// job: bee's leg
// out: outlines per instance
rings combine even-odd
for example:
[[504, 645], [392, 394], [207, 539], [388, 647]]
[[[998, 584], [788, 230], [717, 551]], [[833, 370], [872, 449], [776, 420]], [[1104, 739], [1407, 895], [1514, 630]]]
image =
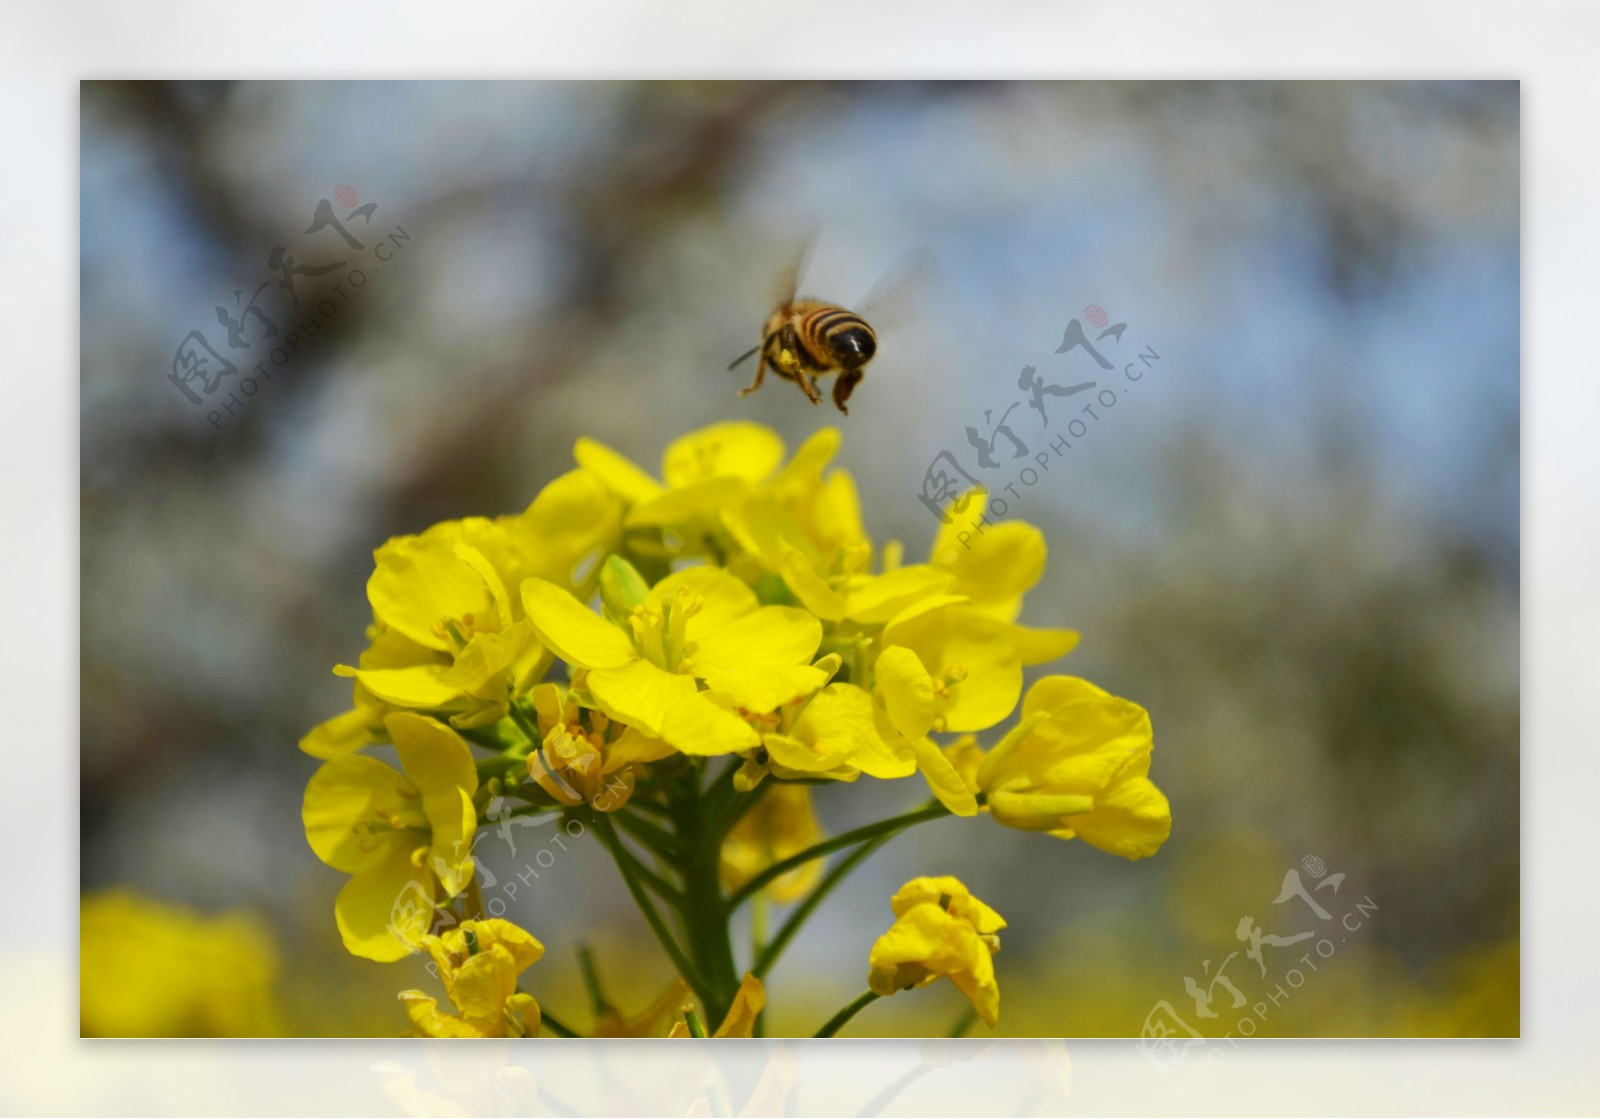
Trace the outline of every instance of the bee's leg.
[[797, 369], [794, 378], [810, 400], [815, 405], [820, 405], [822, 399], [810, 377], [803, 371]]
[[760, 388], [763, 382], [767, 367], [767, 355], [763, 352], [759, 357], [757, 369], [751, 384], [738, 392], [741, 397], [748, 395]]
[[859, 382], [864, 379], [864, 373], [858, 369], [842, 371], [838, 376], [833, 387], [832, 395], [833, 401], [842, 413], [849, 414], [845, 403]]

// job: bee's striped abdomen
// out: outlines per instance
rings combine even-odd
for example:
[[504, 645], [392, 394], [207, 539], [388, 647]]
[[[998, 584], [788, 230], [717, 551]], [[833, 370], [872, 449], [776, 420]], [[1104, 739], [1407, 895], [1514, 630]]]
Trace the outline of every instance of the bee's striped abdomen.
[[852, 312], [836, 306], [822, 306], [809, 311], [802, 317], [798, 326], [798, 338], [819, 369], [857, 366], [869, 359], [876, 348], [876, 336], [867, 322]]

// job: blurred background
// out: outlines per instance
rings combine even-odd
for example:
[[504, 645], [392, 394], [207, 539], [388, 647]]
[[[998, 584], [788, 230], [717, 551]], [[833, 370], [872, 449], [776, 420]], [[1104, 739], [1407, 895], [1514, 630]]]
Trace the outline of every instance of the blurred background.
[[[143, 913], [159, 899], [274, 959], [227, 1014], [150, 995], [146, 1021], [96, 1021], [87, 1000], [83, 1030], [397, 1034], [405, 1025], [394, 993], [427, 983], [420, 963], [380, 965], [345, 955], [332, 923], [341, 876], [311, 855], [300, 824], [300, 797], [316, 762], [294, 747], [311, 725], [345, 709], [350, 688], [328, 669], [362, 649], [371, 549], [443, 518], [517, 511], [593, 436], [655, 471], [665, 444], [693, 427], [745, 417], [774, 426], [793, 446], [826, 422], [845, 432], [840, 462], [856, 475], [873, 535], [923, 556], [938, 524], [919, 500], [925, 472], [943, 450], [998, 488], [1014, 482], [1008, 516], [1038, 524], [1052, 560], [1024, 622], [1078, 627], [1085, 636], [1072, 656], [1046, 670], [1084, 676], [1149, 708], [1157, 732], [1152, 776], [1173, 802], [1174, 836], [1154, 859], [1130, 862], [987, 822], [927, 824], [884, 849], [838, 890], [770, 979], [769, 1033], [806, 1035], [863, 986], [867, 948], [889, 922], [888, 895], [919, 873], [955, 873], [1010, 921], [998, 967], [1003, 1034], [1135, 1036], [1162, 1000], [1201, 1033], [1225, 1031], [1196, 1017], [1186, 977], [1205, 989], [1222, 966], [1253, 1003], [1267, 996], [1235, 932], [1241, 916], [1293, 933], [1307, 917], [1275, 905], [1286, 871], [1312, 856], [1344, 876], [1335, 906], [1374, 906], [1329, 959], [1257, 1023], [1259, 1035], [1514, 1036], [1518, 1032], [1519, 100], [1516, 84], [805, 84], [405, 83], [86, 84], [81, 88], [82, 890]], [[725, 370], [756, 339], [778, 273], [805, 232], [820, 232], [802, 289], [850, 305], [910, 249], [932, 260], [843, 416], [810, 406], [792, 384], [738, 399], [751, 370]], [[600, 850], [588, 842], [559, 849], [510, 911], [550, 949], [528, 987], [562, 1017], [582, 1018], [574, 944], [588, 937], [625, 1006], [642, 1009], [668, 968]], [[1083, 351], [1054, 354], [1075, 317], [1096, 335], [1088, 307], [1126, 330], [1097, 344], [1119, 368], [1138, 351], [1160, 358], [1097, 420], [1080, 412], [1094, 394], [1047, 399], [1051, 425], [1021, 400], [1019, 370], [1032, 364], [1049, 383], [1118, 387]], [[945, 984], [873, 1006], [852, 1033], [937, 1033], [961, 1016], [961, 995]], [[913, 782], [830, 789], [816, 799], [825, 828], [838, 830], [909, 807], [926, 796]], [[1084, 435], [1025, 489], [999, 435], [995, 471], [983, 470], [966, 429], [988, 439], [1003, 420], [1032, 454], [1084, 419]], [[480, 849], [503, 878], [551, 842], [532, 830]]]

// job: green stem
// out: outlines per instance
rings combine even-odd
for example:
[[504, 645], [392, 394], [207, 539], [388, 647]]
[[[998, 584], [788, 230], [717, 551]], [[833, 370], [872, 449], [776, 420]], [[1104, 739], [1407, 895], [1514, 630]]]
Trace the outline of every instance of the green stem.
[[635, 794], [628, 802], [628, 809], [633, 810], [643, 810], [657, 817], [670, 820], [672, 816], [671, 808]]
[[[754, 899], [751, 906], [750, 924], [751, 940], [751, 961], [762, 960], [767, 947], [768, 923], [770, 904], [768, 895], [762, 893]], [[756, 1015], [753, 1037], [765, 1037], [765, 1008]]]
[[891, 836], [899, 831], [918, 823], [950, 815], [949, 810], [936, 801], [921, 809], [846, 832], [775, 863], [743, 885], [728, 898], [727, 908], [731, 913], [740, 904], [772, 881], [793, 869], [837, 850], [883, 836]]
[[626, 810], [614, 814], [615, 822], [635, 838], [663, 858], [674, 859], [682, 856], [682, 847], [678, 840], [664, 828], [630, 814]]
[[509, 707], [508, 713], [513, 722], [526, 738], [531, 749], [537, 749], [542, 743], [542, 737], [537, 728], [528, 718], [526, 714], [513, 702]]
[[866, 1006], [880, 998], [874, 991], [867, 990], [833, 1016], [814, 1036], [818, 1038], [834, 1037], [838, 1030]]
[[758, 957], [752, 971], [758, 979], [764, 979], [781, 954], [811, 914], [837, 885], [859, 864], [887, 842], [893, 836], [883, 835], [867, 842], [835, 865], [793, 912]]
[[[717, 796], [725, 784], [721, 778], [703, 795], [696, 774], [679, 783], [674, 798], [676, 834], [684, 854], [680, 864], [685, 900], [682, 910], [689, 950], [707, 989], [700, 993], [708, 1021], [723, 1022], [739, 983], [729, 930], [728, 911], [721, 891], [720, 866], [722, 836], [706, 806], [707, 795]], [[731, 771], [725, 770], [726, 790], [731, 793]]]
[[542, 1027], [559, 1036], [569, 1038], [579, 1038], [583, 1036], [564, 1024], [541, 1008], [540, 1018]]
[[726, 801], [711, 830], [718, 836], [719, 843], [747, 812], [755, 805], [774, 783], [770, 778], [762, 781], [753, 788], [743, 793], [733, 792]]
[[605, 843], [618, 867], [627, 888], [676, 968], [704, 1003], [711, 1004], [710, 993], [698, 970], [690, 961], [671, 934], [642, 885], [632, 858], [623, 846], [611, 822], [601, 813], [590, 813], [590, 825]]
[[533, 816], [542, 816], [559, 817], [569, 806], [551, 803], [552, 804], [532, 804], [512, 809], [504, 814], [505, 819]]
[[951, 1038], [964, 1038], [978, 1017], [976, 1010], [969, 1006], [948, 1032], [947, 1036]]
[[579, 963], [585, 986], [589, 995], [593, 1010], [596, 1016], [603, 1016], [613, 1008], [605, 996], [592, 950], [587, 943], [580, 943], [578, 950]]
[[674, 909], [681, 911], [686, 903], [685, 893], [673, 886], [637, 859], [632, 860], [632, 868], [645, 885], [649, 886], [662, 900], [673, 906]]

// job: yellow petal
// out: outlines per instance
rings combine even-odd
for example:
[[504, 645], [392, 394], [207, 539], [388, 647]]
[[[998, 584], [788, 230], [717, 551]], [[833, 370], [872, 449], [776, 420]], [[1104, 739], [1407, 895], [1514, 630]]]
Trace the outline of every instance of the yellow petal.
[[[463, 522], [444, 522], [419, 535], [394, 538], [375, 552], [376, 567], [368, 582], [368, 596], [376, 616], [411, 640], [430, 649], [453, 652], [456, 646], [451, 636], [441, 625], [444, 619], [459, 619], [471, 614], [476, 619], [491, 619], [499, 614], [494, 595], [478, 571], [457, 555], [457, 546], [464, 538]], [[476, 517], [471, 530], [479, 535], [494, 531], [492, 522]]]
[[1094, 811], [1096, 800], [1092, 793], [1015, 792], [1000, 790], [988, 794], [987, 803], [995, 820], [1007, 826], [1029, 831], [1052, 831], [1064, 828], [1076, 829], [1081, 815]]
[[975, 816], [978, 810], [975, 797], [953, 765], [930, 739], [924, 737], [909, 740], [919, 769], [937, 799], [954, 814], [961, 816]]
[[1171, 812], [1168, 800], [1152, 782], [1142, 777], [1116, 784], [1089, 814], [1071, 817], [1067, 822], [1078, 837], [1100, 849], [1127, 859], [1134, 860], [1152, 855], [1164, 844], [1171, 831]]
[[633, 646], [621, 629], [601, 618], [566, 591], [542, 579], [530, 578], [523, 583], [521, 592], [525, 610], [543, 644], [571, 665], [594, 669], [619, 668], [637, 659]]
[[706, 680], [709, 692], [727, 702], [730, 706], [754, 713], [768, 713], [819, 690], [828, 682], [829, 674], [824, 669], [813, 665], [793, 664], [789, 665], [767, 665], [731, 668], [708, 674]]
[[451, 1000], [462, 1015], [470, 1019], [499, 1019], [507, 1000], [515, 992], [519, 971], [509, 951], [500, 944], [480, 945], [479, 951], [465, 960], [456, 972], [450, 985]]
[[686, 697], [668, 712], [661, 733], [662, 738], [683, 753], [698, 756], [714, 756], [751, 750], [760, 745], [760, 738], [752, 727], [743, 719], [712, 699], [709, 693], [696, 693]]
[[744, 551], [748, 552], [769, 569], [777, 570], [784, 548], [798, 550], [809, 562], [820, 562], [822, 553], [805, 530], [793, 510], [772, 494], [744, 498], [725, 507], [721, 514], [723, 526]]
[[914, 651], [935, 681], [945, 680], [945, 694], [937, 699], [936, 706], [944, 721], [942, 729], [957, 732], [984, 730], [1012, 714], [1021, 693], [1022, 675], [1020, 659], [1004, 631], [1004, 624], [982, 615], [964, 603], [953, 603], [931, 611], [903, 614], [884, 629], [883, 645], [902, 645]]
[[689, 634], [694, 646], [692, 661], [695, 674], [701, 676], [754, 667], [795, 665], [810, 662], [822, 639], [822, 626], [816, 617], [799, 608], [767, 605], [739, 618], [715, 626], [697, 617], [691, 620]]
[[471, 850], [478, 819], [471, 798], [477, 787], [477, 773], [471, 750], [457, 733], [435, 719], [409, 713], [391, 715], [385, 722], [407, 775], [421, 793], [423, 808], [431, 828], [430, 868], [439, 879], [447, 895], [452, 897], [464, 889], [473, 869]]
[[[798, 853], [823, 840], [825, 836], [816, 817], [809, 785], [775, 782], [727, 834], [721, 849], [720, 876], [725, 889], [736, 890], [775, 863]], [[797, 900], [813, 887], [823, 872], [823, 859], [808, 862], [774, 880], [767, 888], [772, 900], [781, 904]]]
[[597, 668], [587, 674], [587, 688], [598, 706], [610, 717], [636, 727], [652, 737], [662, 737], [667, 715], [677, 704], [695, 695], [697, 690], [693, 677], [668, 672], [645, 660], [638, 659], [619, 667]]
[[1024, 667], [1047, 663], [1063, 656], [1072, 651], [1079, 643], [1080, 635], [1077, 631], [1058, 629], [1035, 629], [1012, 625], [1005, 630]]
[[898, 732], [909, 738], [920, 738], [928, 734], [934, 723], [936, 713], [933, 681], [917, 655], [903, 646], [891, 645], [882, 650], [875, 665], [876, 692], [884, 700], [889, 717]]
[[381, 710], [368, 707], [356, 707], [316, 726], [300, 740], [299, 746], [302, 751], [314, 757], [326, 759], [349, 755], [371, 743], [381, 741]]
[[694, 637], [698, 629], [717, 627], [753, 612], [761, 605], [757, 596], [744, 581], [724, 569], [708, 564], [702, 564], [681, 569], [664, 578], [651, 588], [645, 599], [647, 605], [657, 610], [678, 598], [680, 590], [701, 600], [697, 614], [690, 621], [690, 638]]
[[738, 499], [744, 491], [744, 483], [732, 477], [715, 477], [698, 480], [675, 488], [633, 507], [627, 514], [626, 523], [630, 527], [671, 526], [703, 519], [714, 520], [729, 503]]
[[779, 562], [778, 571], [797, 599], [816, 616], [827, 621], [841, 621], [847, 614], [846, 598], [829, 586], [816, 571], [810, 559], [791, 545], [783, 542], [778, 549]]
[[616, 548], [621, 536], [623, 499], [609, 491], [604, 483], [591, 471], [578, 469], [558, 477], [544, 487], [522, 514], [512, 519], [509, 528], [518, 548], [523, 577], [538, 576], [572, 591], [583, 601], [592, 593], [601, 560]]
[[641, 503], [657, 496], [663, 491], [663, 487], [633, 462], [604, 444], [586, 437], [579, 437], [574, 450], [574, 457], [578, 464], [596, 476], [613, 492], [631, 504]]
[[415, 790], [398, 771], [371, 756], [353, 755], [331, 760], [320, 767], [308, 783], [304, 796], [302, 816], [308, 842], [321, 861], [346, 873], [361, 873], [383, 861], [394, 841], [406, 846], [409, 841], [399, 838], [403, 833], [381, 832], [372, 837], [355, 829], [357, 824], [404, 814], [407, 823], [423, 825]]
[[[462, 693], [488, 698], [503, 698], [510, 692], [512, 680], [500, 677], [529, 652], [529, 647], [538, 644], [537, 635], [531, 622], [525, 619], [500, 632], [479, 634], [457, 655], [453, 666], [440, 677], [441, 681]], [[498, 696], [490, 696], [491, 685], [497, 685]]]
[[434, 894], [432, 875], [414, 866], [409, 852], [397, 846], [390, 848], [382, 862], [352, 877], [340, 892], [335, 904], [335, 916], [344, 946], [354, 955], [382, 962], [401, 960], [417, 948], [432, 922]]
[[[789, 736], [768, 735], [763, 739], [775, 761], [791, 769], [809, 772], [822, 772], [845, 765], [871, 772], [870, 768], [881, 769], [879, 754], [884, 747], [876, 731], [872, 697], [861, 688], [847, 684], [830, 684], [807, 703]], [[914, 762], [907, 758], [902, 775], [914, 771]]]
[[945, 593], [954, 581], [949, 573], [927, 565], [914, 565], [899, 568], [878, 576], [858, 576], [851, 580], [846, 592], [846, 607], [849, 618], [863, 623], [872, 624], [888, 622], [912, 603]]
[[747, 971], [736, 993], [724, 1021], [712, 1036], [716, 1038], [752, 1038], [757, 1017], [765, 1009], [766, 997], [761, 981]]
[[759, 424], [736, 421], [729, 421], [711, 425], [676, 440], [667, 448], [663, 460], [663, 478], [670, 489], [709, 478], [731, 476], [752, 483], [763, 481], [775, 470], [784, 457], [784, 443], [774, 431]]
[[447, 680], [450, 668], [431, 664], [400, 668], [356, 669], [353, 674], [363, 687], [384, 702], [398, 706], [426, 710], [437, 710], [447, 708], [462, 698], [462, 689]]
[[842, 441], [842, 434], [837, 427], [829, 425], [820, 428], [805, 440], [791, 459], [773, 479], [770, 485], [772, 490], [784, 496], [808, 493], [821, 484], [823, 471], [835, 456]]
[[1043, 534], [1036, 526], [1022, 522], [1010, 521], [986, 529], [983, 533], [974, 535], [958, 521], [953, 520], [940, 528], [930, 555], [929, 562], [954, 574], [956, 592], [967, 595], [978, 610], [1004, 621], [1014, 621], [1020, 609], [1024, 593], [1037, 584], [1045, 568], [1047, 549]]
[[482, 1030], [460, 1017], [445, 1014], [440, 1011], [435, 1000], [416, 990], [402, 991], [399, 996], [404, 1004], [406, 1013], [417, 1036], [428, 1038], [460, 1038], [485, 1036]]
[[390, 715], [384, 722], [407, 775], [426, 801], [432, 793], [449, 793], [450, 812], [454, 812], [455, 793], [462, 790], [470, 794], [477, 790], [477, 773], [471, 749], [460, 735], [436, 719], [411, 712], [398, 712]]
[[613, 741], [606, 746], [604, 769], [605, 773], [611, 773], [625, 765], [642, 764], [668, 757], [674, 752], [674, 747], [667, 741], [644, 734], [635, 727], [629, 726]]

